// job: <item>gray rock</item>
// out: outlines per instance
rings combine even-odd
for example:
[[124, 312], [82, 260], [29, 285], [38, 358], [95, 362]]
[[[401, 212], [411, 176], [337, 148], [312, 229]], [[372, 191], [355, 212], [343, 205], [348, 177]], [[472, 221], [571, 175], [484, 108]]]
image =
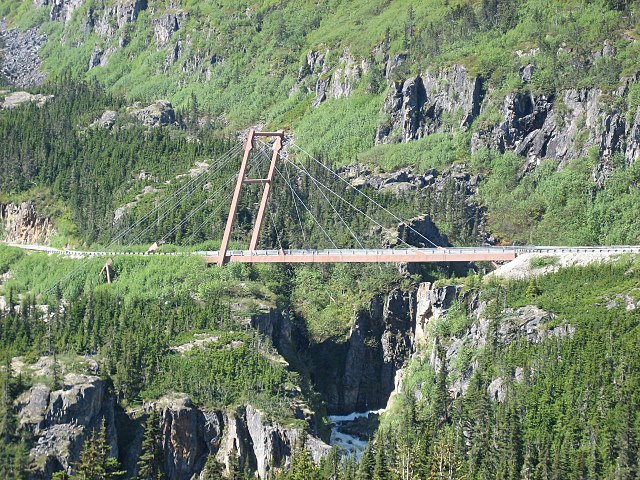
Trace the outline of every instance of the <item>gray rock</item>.
[[102, 48], [96, 45], [93, 50], [91, 56], [89, 60], [89, 69], [93, 68], [100, 65], [102, 60], [102, 57], [104, 52]]
[[78, 9], [83, 3], [83, 0], [52, 0], [50, 13], [49, 17], [51, 21], [61, 21], [67, 23], [72, 19], [74, 11]]
[[326, 60], [330, 51], [322, 53], [314, 50], [309, 51], [299, 69], [296, 81], [290, 92], [292, 93], [300, 91], [305, 92], [312, 90], [316, 96], [313, 102], [313, 106], [317, 106], [323, 101], [330, 98], [341, 98], [349, 96], [357, 83], [370, 66], [366, 60], [356, 60], [347, 49], [343, 49], [340, 56], [335, 65], [328, 65]]
[[38, 244], [47, 244], [56, 231], [51, 220], [47, 217], [38, 215], [36, 211], [35, 206], [32, 202], [23, 202], [20, 204], [4, 204], [0, 203], [0, 221], [3, 225], [4, 229], [4, 241], [11, 243]]
[[429, 215], [422, 215], [398, 224], [397, 231], [389, 241], [388, 246], [392, 247], [396, 245], [409, 245], [421, 248], [429, 248], [451, 246], [446, 236], [441, 233]]
[[52, 391], [42, 384], [37, 384], [18, 398], [16, 404], [20, 426], [35, 436], [36, 444], [29, 454], [37, 465], [41, 465], [45, 476], [50, 477], [53, 472], [61, 468], [67, 470], [78, 460], [82, 446], [87, 435], [105, 423], [112, 456], [118, 456], [117, 435], [114, 422], [114, 400], [107, 395], [105, 382], [97, 376], [66, 374], [64, 378], [64, 386], [62, 390]]
[[487, 394], [491, 400], [499, 402], [503, 402], [506, 396], [506, 387], [502, 378], [498, 377], [491, 382], [487, 388]]
[[154, 127], [159, 126], [167, 126], [175, 123], [176, 119], [172, 104], [165, 100], [159, 100], [144, 108], [134, 107], [130, 109], [129, 113], [134, 117], [141, 121], [145, 125]]
[[628, 165], [636, 161], [640, 156], [640, 107], [637, 108], [633, 121], [628, 127], [627, 141], [625, 153], [625, 158]]
[[[384, 112], [390, 120], [379, 128], [376, 135], [376, 143], [391, 143], [397, 140], [407, 142], [440, 131], [450, 131], [467, 128], [478, 115], [485, 93], [482, 78], [470, 76], [466, 68], [460, 65], [454, 65], [435, 74], [428, 71], [415, 77], [409, 78], [402, 82], [393, 82], [383, 108]], [[445, 116], [457, 119], [452, 122], [445, 122]]]
[[528, 64], [520, 69], [520, 76], [523, 82], [530, 82], [532, 78], [535, 71], [535, 65], [531, 64]]
[[11, 85], [24, 88], [38, 86], [42, 84], [47, 75], [41, 70], [42, 62], [39, 56], [39, 50], [47, 39], [46, 35], [40, 33], [36, 27], [28, 29], [23, 32], [16, 28], [7, 29], [5, 21], [0, 18], [0, 42], [3, 46], [0, 62], [0, 76], [5, 78]]
[[0, 105], [4, 109], [10, 110], [28, 103], [34, 103], [41, 107], [45, 105], [49, 101], [55, 97], [53, 95], [31, 94], [24, 91], [19, 91], [13, 92], [5, 96], [4, 101]]
[[119, 116], [118, 112], [110, 110], [107, 110], [102, 114], [100, 118], [99, 118], [91, 124], [92, 127], [96, 127], [110, 129], [114, 126]]
[[127, 0], [120, 2], [116, 2], [109, 5], [105, 5], [101, 18], [95, 21], [94, 31], [100, 36], [104, 38], [111, 39], [115, 37], [117, 31], [122, 31], [126, 25], [135, 22], [140, 12], [147, 9], [147, 0]]
[[[396, 374], [413, 352], [413, 334], [415, 318], [415, 292], [396, 289], [386, 295], [377, 295], [372, 298], [367, 310], [357, 312], [346, 342], [337, 344], [330, 342], [314, 346], [310, 349], [310, 356], [317, 365], [315, 383], [327, 399], [327, 410], [333, 414], [344, 414], [352, 412], [383, 408], [386, 404], [390, 393], [394, 390]], [[320, 366], [330, 363], [333, 367], [329, 369]]]
[[166, 12], [159, 17], [153, 20], [154, 35], [158, 48], [161, 48], [167, 45], [171, 36], [179, 30], [182, 23], [188, 16], [187, 12], [176, 10], [171, 10]]

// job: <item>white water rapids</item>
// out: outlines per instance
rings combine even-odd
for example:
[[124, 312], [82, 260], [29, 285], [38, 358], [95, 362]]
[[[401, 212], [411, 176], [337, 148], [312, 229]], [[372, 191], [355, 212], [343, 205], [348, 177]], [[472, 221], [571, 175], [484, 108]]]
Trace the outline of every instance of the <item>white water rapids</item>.
[[336, 445], [342, 448], [349, 455], [359, 459], [368, 444], [368, 440], [356, 435], [350, 433], [346, 433], [343, 429], [348, 426], [356, 420], [360, 418], [367, 418], [371, 415], [381, 415], [386, 409], [372, 410], [365, 412], [354, 412], [347, 415], [332, 415], [327, 417], [331, 426], [331, 430], [330, 445]]

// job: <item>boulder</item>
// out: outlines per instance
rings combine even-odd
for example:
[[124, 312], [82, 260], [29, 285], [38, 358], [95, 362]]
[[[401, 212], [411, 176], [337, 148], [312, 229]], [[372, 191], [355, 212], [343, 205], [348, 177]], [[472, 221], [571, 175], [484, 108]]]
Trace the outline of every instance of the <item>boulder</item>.
[[147, 126], [155, 127], [160, 126], [165, 126], [174, 124], [176, 120], [175, 112], [171, 103], [165, 100], [159, 100], [146, 107], [142, 108], [138, 106], [135, 106], [129, 110], [130, 114]]

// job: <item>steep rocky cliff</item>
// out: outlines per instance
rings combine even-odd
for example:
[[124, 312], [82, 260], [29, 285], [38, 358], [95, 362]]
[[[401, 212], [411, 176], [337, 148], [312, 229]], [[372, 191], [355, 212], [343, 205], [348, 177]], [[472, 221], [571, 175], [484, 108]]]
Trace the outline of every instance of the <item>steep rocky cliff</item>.
[[[250, 405], [227, 409], [209, 409], [195, 405], [185, 394], [171, 394], [137, 408], [125, 411], [116, 402], [110, 391], [110, 382], [95, 375], [70, 373], [62, 374], [62, 386], [56, 390], [42, 383], [36, 383], [17, 399], [16, 407], [20, 428], [32, 435], [34, 445], [30, 452], [30, 457], [36, 467], [32, 478], [47, 479], [57, 470], [69, 471], [78, 460], [86, 437], [104, 423], [111, 448], [111, 455], [119, 459], [130, 475], [136, 475], [144, 432], [144, 422], [150, 410], [155, 408], [160, 414], [161, 443], [163, 452], [164, 470], [169, 480], [189, 480], [200, 474], [209, 455], [215, 455], [224, 465], [229, 465], [231, 456], [235, 451], [242, 464], [265, 479], [273, 469], [285, 468], [290, 464], [292, 452], [300, 446], [305, 424], [314, 424], [313, 414], [306, 409], [299, 409], [300, 421], [283, 426], [268, 418], [265, 413]], [[14, 360], [14, 368], [21, 372], [54, 378], [53, 358], [44, 356], [33, 366], [26, 365], [19, 359]], [[328, 453], [329, 446], [312, 434], [306, 438], [306, 447], [316, 461]], [[82, 363], [88, 363], [88, 368], [98, 371], [97, 363], [92, 360], [78, 359]], [[64, 372], [64, 367], [58, 364], [57, 368]]]
[[328, 411], [333, 414], [341, 414], [382, 408], [386, 403], [389, 395], [394, 388], [396, 373], [413, 351], [413, 335], [416, 303], [414, 290], [406, 291], [396, 289], [386, 295], [376, 295], [371, 300], [368, 309], [356, 313], [354, 323], [347, 340], [343, 342], [327, 341], [311, 347], [309, 354], [312, 360], [311, 373], [316, 387], [325, 397]]
[[388, 117], [386, 122], [377, 129], [376, 143], [389, 143], [414, 140], [439, 131], [448, 131], [453, 132], [467, 128], [479, 114], [485, 94], [484, 83], [481, 78], [470, 75], [466, 68], [460, 65], [454, 65], [437, 73], [427, 72], [405, 80], [390, 82], [389, 92], [384, 105], [384, 111]]
[[625, 112], [624, 106], [630, 87], [639, 81], [637, 74], [622, 78], [618, 87], [606, 91], [601, 88], [566, 89], [555, 94], [533, 93], [526, 87], [536, 67], [534, 62], [520, 70], [522, 89], [504, 94], [493, 90], [482, 77], [472, 75], [463, 65], [452, 65], [434, 73], [430, 71], [398, 81], [389, 81], [389, 92], [383, 108], [386, 119], [378, 129], [375, 140], [380, 143], [409, 142], [437, 132], [459, 132], [472, 127], [471, 152], [487, 147], [503, 152], [513, 151], [529, 160], [529, 168], [535, 168], [540, 160], [548, 158], [564, 162], [585, 155], [593, 148], [597, 150], [600, 160], [593, 172], [594, 179], [601, 185], [613, 169], [613, 156], [620, 153], [628, 165], [636, 160], [640, 151], [638, 143], [640, 111]]
[[[64, 373], [64, 367], [54, 363], [52, 357], [43, 357], [32, 366], [26, 365], [18, 359], [14, 359], [14, 369], [20, 372], [53, 378], [57, 375], [61, 376], [61, 385], [52, 387], [42, 383], [36, 383], [16, 400], [16, 406], [20, 428], [32, 435], [35, 443], [30, 452], [30, 457], [38, 467], [35, 478], [50, 478], [52, 473], [61, 469], [68, 471], [73, 464], [78, 461], [84, 441], [92, 430], [97, 429], [104, 423], [111, 446], [111, 454], [118, 457], [117, 434], [114, 421], [115, 398], [110, 394], [107, 382], [93, 374]], [[97, 366], [96, 362], [83, 360], [79, 361], [86, 364], [86, 369], [96, 371]], [[56, 374], [55, 368], [59, 369]]]
[[52, 221], [47, 217], [38, 215], [34, 204], [30, 202], [23, 202], [19, 204], [10, 203], [8, 204], [0, 204], [0, 233], [3, 237], [3, 240], [9, 243], [41, 244], [47, 244], [55, 231]]
[[[421, 283], [418, 289], [417, 297], [415, 343], [422, 346], [420, 355], [428, 355], [430, 365], [437, 371], [441, 366], [442, 358], [438, 358], [435, 347], [437, 343], [444, 347], [444, 358], [450, 371], [449, 384], [449, 394], [454, 398], [464, 395], [468, 388], [473, 374], [478, 366], [477, 361], [469, 361], [468, 352], [478, 351], [486, 346], [492, 337], [498, 346], [506, 346], [518, 340], [523, 340], [529, 343], [537, 344], [551, 337], [559, 338], [574, 335], [575, 328], [570, 324], [554, 322], [556, 316], [535, 306], [529, 305], [517, 308], [507, 308], [487, 315], [487, 305], [489, 300], [482, 298], [478, 290], [466, 290], [457, 285], [434, 286], [429, 283]], [[448, 334], [438, 333], [437, 326], [452, 308], [460, 309], [469, 319], [462, 328]], [[503, 401], [505, 393], [503, 378], [495, 378], [488, 387], [489, 398], [496, 401]], [[522, 376], [522, 368], [515, 368], [513, 373], [515, 381], [520, 381]], [[491, 315], [497, 315], [499, 320], [493, 320]]]

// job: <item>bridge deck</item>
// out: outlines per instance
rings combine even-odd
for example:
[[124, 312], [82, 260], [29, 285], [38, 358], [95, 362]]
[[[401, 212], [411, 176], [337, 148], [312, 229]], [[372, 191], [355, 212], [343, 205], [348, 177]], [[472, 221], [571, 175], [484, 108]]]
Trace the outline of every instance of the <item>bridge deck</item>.
[[[518, 253], [512, 250], [458, 249], [373, 249], [369, 250], [355, 249], [333, 249], [331, 250], [288, 250], [228, 251], [226, 259], [228, 262], [249, 263], [408, 263], [443, 262], [499, 261], [509, 261], [515, 259]], [[212, 252], [204, 256], [206, 263], [215, 263], [219, 261], [219, 252]]]
[[[524, 253], [535, 253], [547, 255], [574, 253], [601, 254], [620, 254], [631, 253], [640, 254], [640, 246], [569, 247], [555, 246], [519, 246], [515, 247], [507, 246], [505, 247], [464, 247], [397, 249], [339, 249], [315, 250], [227, 250], [226, 261], [244, 263], [401, 263], [509, 261]], [[45, 246], [10, 244], [24, 249], [78, 257], [91, 256], [113, 257], [135, 255], [141, 256], [170, 255], [195, 255], [203, 257], [208, 264], [217, 263], [219, 259], [219, 251], [173, 252], [156, 251], [152, 253], [117, 251], [89, 251], [63, 250]]]

